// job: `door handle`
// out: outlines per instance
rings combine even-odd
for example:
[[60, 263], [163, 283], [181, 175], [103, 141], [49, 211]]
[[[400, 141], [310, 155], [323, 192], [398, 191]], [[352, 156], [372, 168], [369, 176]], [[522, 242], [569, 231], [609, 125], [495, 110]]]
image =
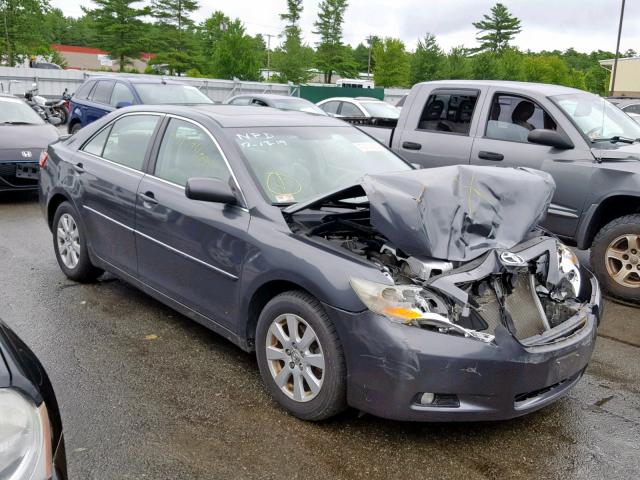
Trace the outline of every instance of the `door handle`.
[[76, 164], [73, 167], [76, 172], [80, 174], [85, 172], [83, 164], [80, 162]]
[[480, 151], [477, 156], [481, 159], [493, 161], [501, 161], [504, 159], [504, 155], [499, 153], [493, 152], [484, 151]]
[[144, 193], [139, 193], [139, 196], [142, 200], [145, 207], [149, 208], [157, 204], [158, 202], [155, 198], [153, 192], [148, 191]]
[[419, 150], [421, 149], [421, 145], [420, 143], [410, 142], [403, 142], [402, 147], [403, 148], [409, 150]]

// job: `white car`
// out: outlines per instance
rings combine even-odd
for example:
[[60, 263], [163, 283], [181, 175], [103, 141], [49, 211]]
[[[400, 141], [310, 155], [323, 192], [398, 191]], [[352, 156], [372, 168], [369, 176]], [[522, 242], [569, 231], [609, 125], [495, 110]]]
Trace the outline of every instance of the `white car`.
[[378, 99], [370, 97], [334, 97], [318, 102], [317, 106], [333, 117], [362, 118], [374, 118], [399, 119], [400, 110], [394, 106]]

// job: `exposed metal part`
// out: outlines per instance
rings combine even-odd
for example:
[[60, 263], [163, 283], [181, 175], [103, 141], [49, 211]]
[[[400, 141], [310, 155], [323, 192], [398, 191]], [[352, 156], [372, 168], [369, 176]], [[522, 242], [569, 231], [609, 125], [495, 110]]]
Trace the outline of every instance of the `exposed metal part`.
[[425, 313], [421, 318], [414, 320], [419, 324], [445, 330], [445, 331], [452, 330], [466, 337], [470, 337], [487, 343], [491, 343], [495, 337], [494, 335], [488, 334], [465, 328], [452, 322], [448, 319], [441, 315], [436, 313]]
[[446, 261], [429, 258], [424, 258], [412, 256], [404, 259], [404, 261], [406, 266], [404, 270], [407, 275], [416, 277], [424, 281], [428, 280], [431, 276], [440, 274], [449, 271], [453, 269], [453, 263]]
[[531, 292], [533, 292], [534, 303], [545, 328], [545, 330], [549, 330], [551, 327], [548, 320], [546, 313], [543, 307], [538, 294], [536, 290], [536, 286], [535, 275], [529, 275], [529, 284]]

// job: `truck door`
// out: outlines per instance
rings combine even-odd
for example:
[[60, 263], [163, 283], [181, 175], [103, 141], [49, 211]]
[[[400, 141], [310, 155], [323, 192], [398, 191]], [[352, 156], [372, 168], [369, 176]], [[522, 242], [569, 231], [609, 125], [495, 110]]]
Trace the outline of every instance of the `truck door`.
[[[543, 226], [561, 236], [572, 237], [576, 231], [586, 196], [587, 188], [593, 168], [593, 157], [580, 135], [575, 134], [575, 129], [551, 101], [545, 98], [533, 98], [527, 95], [493, 89], [480, 114], [482, 122], [478, 129], [471, 155], [471, 164], [510, 167], [526, 167], [542, 170], [552, 175], [556, 184], [556, 191]], [[572, 141], [574, 149], [561, 149], [529, 143], [527, 139], [530, 132], [535, 129], [546, 129], [558, 131]]]
[[425, 85], [416, 92], [415, 99], [408, 110], [407, 106], [403, 109], [408, 111], [403, 125], [398, 126], [400, 138], [394, 140], [394, 149], [406, 161], [426, 168], [460, 164], [468, 164], [474, 138], [469, 133], [474, 131], [477, 120], [474, 112], [479, 104], [480, 90], [476, 89], [447, 87], [432, 89], [430, 85]]

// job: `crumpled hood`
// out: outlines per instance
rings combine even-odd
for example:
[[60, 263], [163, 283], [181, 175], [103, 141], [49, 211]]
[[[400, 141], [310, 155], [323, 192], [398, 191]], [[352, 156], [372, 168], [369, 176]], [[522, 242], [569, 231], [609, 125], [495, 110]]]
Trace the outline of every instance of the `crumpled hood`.
[[48, 123], [43, 125], [0, 125], [0, 151], [5, 150], [27, 150], [32, 149], [40, 151], [44, 149], [51, 143], [57, 141], [59, 137], [58, 130], [53, 126]]
[[508, 249], [523, 241], [527, 234], [544, 218], [555, 190], [555, 183], [549, 174], [537, 170], [522, 168], [503, 168], [464, 165], [416, 170], [390, 174], [366, 175], [361, 183], [370, 201], [370, 223], [395, 246], [408, 255], [425, 256], [452, 261], [466, 261], [476, 258], [491, 249]]
[[623, 162], [627, 164], [629, 168], [636, 172], [640, 172], [640, 143], [628, 144], [617, 144], [613, 145], [609, 143], [605, 143], [601, 144], [596, 144], [591, 150], [597, 161], [612, 161]]

